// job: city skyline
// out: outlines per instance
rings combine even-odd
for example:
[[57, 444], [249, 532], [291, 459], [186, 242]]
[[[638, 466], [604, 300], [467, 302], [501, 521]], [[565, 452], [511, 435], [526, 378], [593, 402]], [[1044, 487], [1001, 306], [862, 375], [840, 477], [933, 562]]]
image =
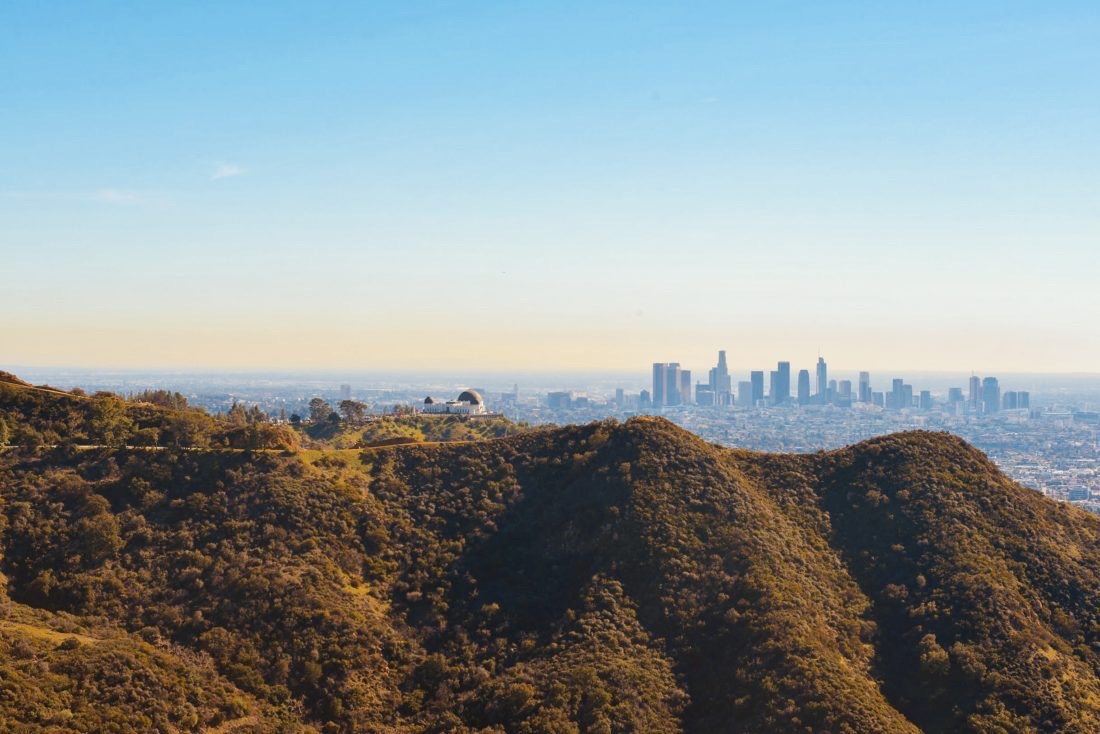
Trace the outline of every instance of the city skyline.
[[733, 6], [725, 3], [384, 6], [181, 4], [134, 11], [69, 3], [0, 6], [0, 64], [19, 72], [0, 76], [0, 94], [11, 114], [0, 117], [0, 360], [3, 364], [195, 369], [409, 369], [442, 363], [454, 369], [626, 369], [650, 362], [656, 349], [702, 365], [715, 339], [731, 346], [731, 365], [754, 364], [821, 344], [863, 369], [1088, 372], [1100, 370], [1100, 292], [1094, 287], [1100, 133], [1094, 70], [1100, 66], [1100, 10], [1095, 3], [939, 2], [836, 8], [816, 4]]

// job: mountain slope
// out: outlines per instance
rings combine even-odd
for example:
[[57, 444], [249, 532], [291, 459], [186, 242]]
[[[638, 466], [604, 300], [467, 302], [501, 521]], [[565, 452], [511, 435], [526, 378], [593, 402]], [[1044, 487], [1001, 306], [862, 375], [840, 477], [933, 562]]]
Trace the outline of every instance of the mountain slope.
[[[1100, 713], [1100, 521], [1007, 481], [980, 453], [947, 434], [905, 433], [814, 456], [764, 455], [715, 447], [658, 418], [526, 432], [494, 441], [301, 454], [265, 452], [115, 449], [10, 450], [0, 455], [3, 560], [12, 606], [24, 614], [55, 615], [141, 645], [167, 664], [208, 666], [215, 686], [242, 702], [216, 716], [257, 717], [259, 730], [303, 724], [327, 731], [638, 732], [789, 731], [1095, 731]], [[79, 704], [104, 716], [128, 716], [111, 701], [84, 700]], [[0, 644], [0, 670], [22, 664]], [[23, 710], [0, 704], [9, 720], [22, 720]]]

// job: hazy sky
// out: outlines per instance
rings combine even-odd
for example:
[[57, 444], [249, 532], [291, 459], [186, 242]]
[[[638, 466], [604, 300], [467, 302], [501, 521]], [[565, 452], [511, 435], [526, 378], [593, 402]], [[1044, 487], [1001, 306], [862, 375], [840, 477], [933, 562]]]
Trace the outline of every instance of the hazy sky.
[[667, 359], [701, 370], [725, 347], [733, 367], [768, 366], [781, 357], [809, 367], [820, 347], [835, 367], [1100, 372], [1100, 3], [1088, 2], [954, 2], [395, 3], [0, 3], [0, 369], [5, 364], [167, 367], [491, 368], [632, 368]]

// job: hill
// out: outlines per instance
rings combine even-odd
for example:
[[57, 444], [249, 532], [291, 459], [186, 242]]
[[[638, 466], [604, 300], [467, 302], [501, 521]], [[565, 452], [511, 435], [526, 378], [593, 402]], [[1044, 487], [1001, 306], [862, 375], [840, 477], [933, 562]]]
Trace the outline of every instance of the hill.
[[[794, 456], [751, 453], [712, 446], [659, 418], [531, 431], [493, 440], [308, 453], [119, 448], [10, 450], [0, 454], [0, 569], [8, 576], [0, 634], [0, 676], [18, 683], [0, 703], [5, 728], [46, 731], [62, 715], [72, 730], [151, 728], [141, 714], [182, 732], [229, 726], [338, 732], [1095, 731], [1100, 723], [1100, 520], [1011, 483], [979, 452], [950, 435], [918, 432], [884, 437], [834, 452]], [[107, 660], [125, 682], [105, 683]]]

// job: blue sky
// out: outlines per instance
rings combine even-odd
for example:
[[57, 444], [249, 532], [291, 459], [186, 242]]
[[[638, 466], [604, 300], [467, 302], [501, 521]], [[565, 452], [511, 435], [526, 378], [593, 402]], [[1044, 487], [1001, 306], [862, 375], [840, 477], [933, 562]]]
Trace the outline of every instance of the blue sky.
[[719, 347], [739, 366], [812, 361], [820, 347], [838, 367], [1100, 372], [1100, 8], [1095, 2], [757, 3], [31, 3], [0, 5], [0, 313], [0, 363], [159, 367], [498, 368], [634, 368], [659, 359], [708, 364]]

